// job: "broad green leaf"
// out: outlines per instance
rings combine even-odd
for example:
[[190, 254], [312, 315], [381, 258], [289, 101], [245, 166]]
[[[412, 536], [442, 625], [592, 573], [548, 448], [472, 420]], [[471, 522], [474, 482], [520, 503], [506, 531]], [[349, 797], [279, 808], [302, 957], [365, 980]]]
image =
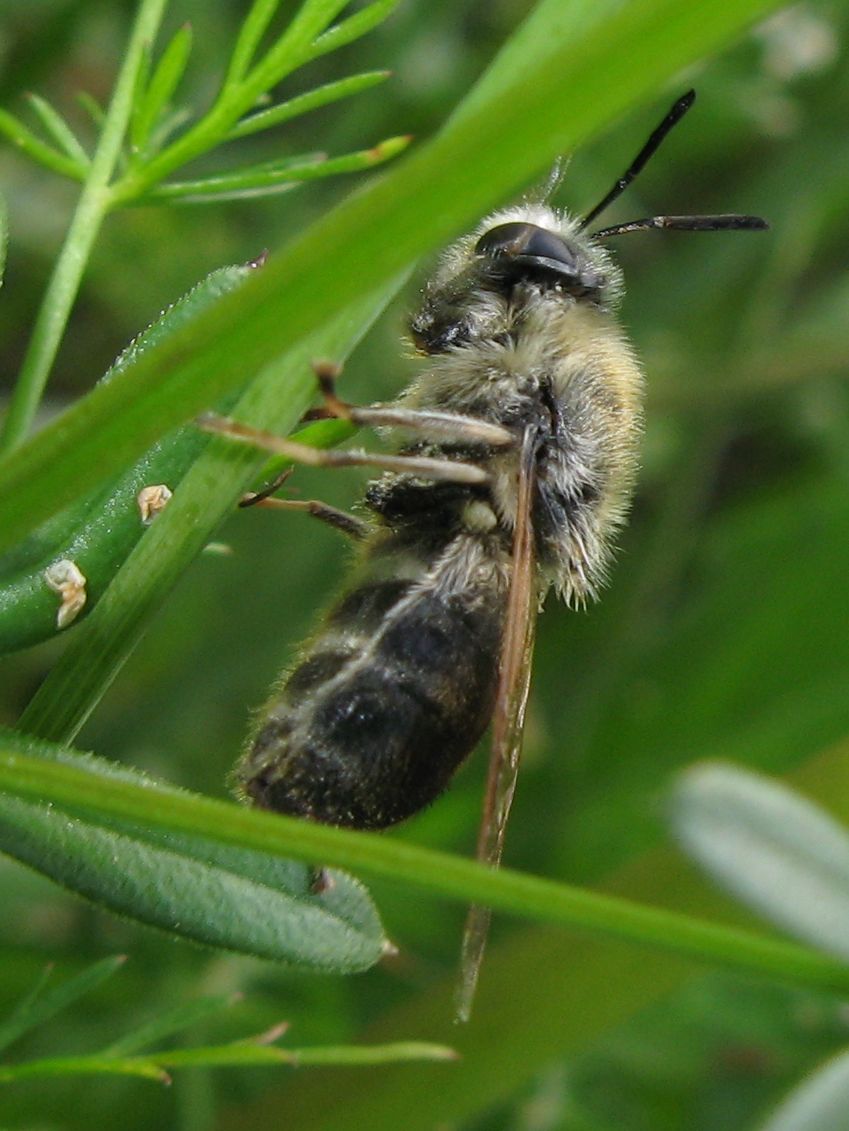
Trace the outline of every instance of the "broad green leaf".
[[[315, 895], [312, 890], [314, 872], [312, 867], [160, 827], [114, 819], [108, 828], [85, 818], [74, 817], [54, 806], [18, 800], [0, 796], [0, 850], [81, 895], [112, 911], [207, 945], [310, 968], [342, 973], [366, 969], [383, 955], [385, 942], [374, 908], [363, 888], [352, 878], [333, 871], [327, 889]], [[85, 767], [106, 785], [132, 784], [164, 799], [190, 796], [170, 787], [163, 787], [140, 774], [100, 760], [41, 745], [38, 749], [51, 761]]]

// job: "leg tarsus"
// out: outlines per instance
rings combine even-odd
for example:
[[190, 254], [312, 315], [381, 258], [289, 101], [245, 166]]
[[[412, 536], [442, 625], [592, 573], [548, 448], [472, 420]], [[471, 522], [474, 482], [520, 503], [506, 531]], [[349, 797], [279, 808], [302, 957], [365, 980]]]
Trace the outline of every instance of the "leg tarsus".
[[317, 500], [299, 500], [275, 498], [266, 496], [261, 497], [248, 495], [238, 505], [243, 506], [257, 505], [265, 508], [300, 512], [316, 518], [356, 541], [360, 541], [366, 538], [372, 529], [369, 523], [355, 516]]
[[288, 480], [294, 471], [294, 467], [287, 467], [276, 476], [260, 491], [247, 493], [239, 500], [238, 507], [243, 508], [259, 505], [276, 493]]

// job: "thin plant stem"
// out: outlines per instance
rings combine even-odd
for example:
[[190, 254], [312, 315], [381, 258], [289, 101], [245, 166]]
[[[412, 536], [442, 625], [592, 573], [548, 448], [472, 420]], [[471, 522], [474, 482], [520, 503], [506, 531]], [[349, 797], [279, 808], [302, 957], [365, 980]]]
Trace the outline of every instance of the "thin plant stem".
[[0, 451], [11, 450], [22, 442], [30, 430], [95, 241], [106, 214], [113, 203], [109, 185], [119, 158], [129, 119], [139, 71], [145, 51], [156, 35], [168, 0], [142, 0], [96, 150], [63, 246], [41, 304], [21, 371], [14, 390], [0, 440]]
[[108, 822], [123, 820], [307, 862], [319, 861], [374, 877], [396, 879], [450, 899], [483, 904], [522, 917], [669, 952], [693, 960], [845, 994], [849, 985], [849, 969], [845, 962], [804, 946], [741, 929], [707, 922], [688, 915], [507, 870], [491, 870], [476, 862], [381, 837], [246, 809], [201, 796], [144, 787], [73, 766], [18, 752], [19, 739], [10, 736], [0, 743], [0, 781], [5, 789], [20, 797], [49, 803]]

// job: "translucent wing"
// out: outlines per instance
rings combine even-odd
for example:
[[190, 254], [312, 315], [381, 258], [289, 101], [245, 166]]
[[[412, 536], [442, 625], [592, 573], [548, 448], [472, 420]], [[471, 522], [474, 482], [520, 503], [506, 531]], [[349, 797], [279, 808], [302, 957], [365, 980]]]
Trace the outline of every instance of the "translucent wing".
[[[523, 438], [518, 471], [517, 502], [512, 555], [512, 573], [502, 646], [500, 674], [493, 720], [491, 754], [476, 856], [478, 860], [495, 868], [501, 861], [507, 822], [515, 788], [521, 752], [525, 712], [529, 690], [531, 662], [538, 595], [534, 555], [534, 538], [531, 510], [534, 487], [537, 432], [528, 427]], [[488, 933], [491, 913], [488, 907], [473, 904], [468, 913], [462, 943], [460, 973], [456, 995], [456, 1015], [458, 1022], [469, 1019]]]

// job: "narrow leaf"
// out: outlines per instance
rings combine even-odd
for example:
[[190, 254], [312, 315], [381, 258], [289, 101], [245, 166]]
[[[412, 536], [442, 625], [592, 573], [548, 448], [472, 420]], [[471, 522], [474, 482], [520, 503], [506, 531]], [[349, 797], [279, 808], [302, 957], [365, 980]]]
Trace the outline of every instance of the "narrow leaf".
[[125, 962], [124, 956], [115, 956], [97, 962], [57, 986], [45, 990], [43, 980], [41, 991], [28, 994], [7, 1020], [0, 1025], [0, 1050], [4, 1049], [25, 1033], [47, 1022], [64, 1009], [111, 977]]
[[671, 798], [671, 821], [681, 845], [728, 891], [790, 933], [840, 957], [849, 958], [849, 835], [836, 821], [801, 795], [772, 780], [734, 766], [719, 763], [696, 766], [681, 776]]
[[152, 58], [153, 40], [146, 40], [140, 47], [137, 69], [134, 78], [132, 94], [130, 101], [127, 131], [132, 153], [137, 148], [135, 140], [138, 133], [138, 123], [140, 119], [144, 102], [144, 97], [148, 84], [153, 65]]
[[176, 1050], [143, 1058], [113, 1058], [100, 1055], [46, 1058], [18, 1065], [0, 1065], [0, 1083], [10, 1083], [20, 1079], [47, 1077], [89, 1075], [129, 1075], [167, 1083], [170, 1079], [167, 1069], [258, 1066], [279, 1067], [283, 1066], [296, 1067], [337, 1065], [353, 1067], [412, 1062], [437, 1062], [457, 1059], [457, 1054], [450, 1047], [424, 1042], [399, 1042], [392, 1044], [368, 1046], [331, 1046], [288, 1050], [277, 1047], [244, 1041], [221, 1045]]
[[27, 97], [30, 104], [48, 134], [63, 152], [82, 167], [89, 166], [90, 158], [64, 118], [42, 97], [34, 93], [29, 93]]
[[315, 56], [328, 53], [350, 43], [366, 34], [388, 17], [397, 5], [400, 0], [374, 0], [376, 1], [335, 25], [313, 41], [311, 54]]
[[176, 89], [184, 74], [192, 46], [192, 32], [190, 24], [185, 24], [176, 31], [155, 68], [143, 93], [138, 111], [133, 117], [132, 130], [132, 142], [135, 149], [147, 150], [156, 125], [169, 104]]
[[[243, 90], [253, 91], [255, 98], [265, 93], [285, 77], [312, 57], [311, 45], [315, 39], [347, 4], [350, 0], [303, 0], [284, 33], [275, 40], [264, 54], [245, 75], [242, 84]], [[221, 97], [227, 98], [226, 86]]]
[[323, 160], [312, 159], [297, 164], [271, 162], [195, 181], [165, 183], [150, 191], [146, 199], [157, 200], [177, 200], [186, 203], [228, 199], [244, 196], [259, 196], [285, 191], [302, 182], [336, 175], [361, 171], [386, 162], [404, 150], [411, 143], [409, 135], [387, 139], [368, 149]]
[[253, 114], [243, 119], [235, 125], [228, 135], [228, 140], [250, 135], [280, 124], [317, 108], [353, 95], [384, 81], [392, 73], [388, 71], [364, 72], [344, 79], [329, 83], [272, 107]]
[[249, 13], [242, 23], [235, 44], [224, 85], [226, 87], [238, 83], [250, 66], [258, 46], [265, 32], [280, 4], [280, 0], [254, 0]]
[[86, 112], [97, 129], [101, 129], [105, 118], [105, 110], [97, 100], [89, 93], [85, 91], [78, 91], [75, 96], [78, 103]]
[[291, 52], [303, 50], [315, 39], [348, 4], [350, 0], [304, 0], [292, 20], [285, 34], [270, 52], [269, 56], [275, 55], [284, 44]]
[[0, 110], [0, 133], [6, 136], [12, 144], [38, 163], [64, 176], [77, 180], [85, 180], [87, 165], [71, 158], [44, 142], [12, 115], [4, 110]]
[[156, 1017], [116, 1040], [100, 1051], [100, 1055], [105, 1058], [125, 1057], [166, 1039], [230, 1007], [240, 999], [240, 995], [209, 995], [181, 1003], [173, 1008], [159, 1013]]
[[427, 1042], [407, 1041], [383, 1045], [361, 1046], [337, 1046], [305, 1048], [292, 1050], [299, 1065], [374, 1065], [417, 1060], [449, 1061], [458, 1059], [457, 1052], [450, 1047]]
[[[189, 562], [199, 553], [224, 517], [233, 511], [238, 497], [268, 462], [260, 453], [228, 443], [208, 443], [167, 506], [136, 545], [87, 622], [79, 627], [69, 645], [24, 712], [21, 727], [43, 736], [70, 742], [104, 693]], [[284, 433], [289, 431], [303, 413], [316, 386], [309, 362], [316, 357], [346, 358], [400, 285], [400, 278], [379, 293], [367, 293], [296, 348], [288, 351], [257, 375], [231, 410], [238, 420], [261, 422]], [[341, 440], [339, 429], [313, 426], [308, 439], [321, 445]], [[242, 381], [250, 371], [244, 367]]]

